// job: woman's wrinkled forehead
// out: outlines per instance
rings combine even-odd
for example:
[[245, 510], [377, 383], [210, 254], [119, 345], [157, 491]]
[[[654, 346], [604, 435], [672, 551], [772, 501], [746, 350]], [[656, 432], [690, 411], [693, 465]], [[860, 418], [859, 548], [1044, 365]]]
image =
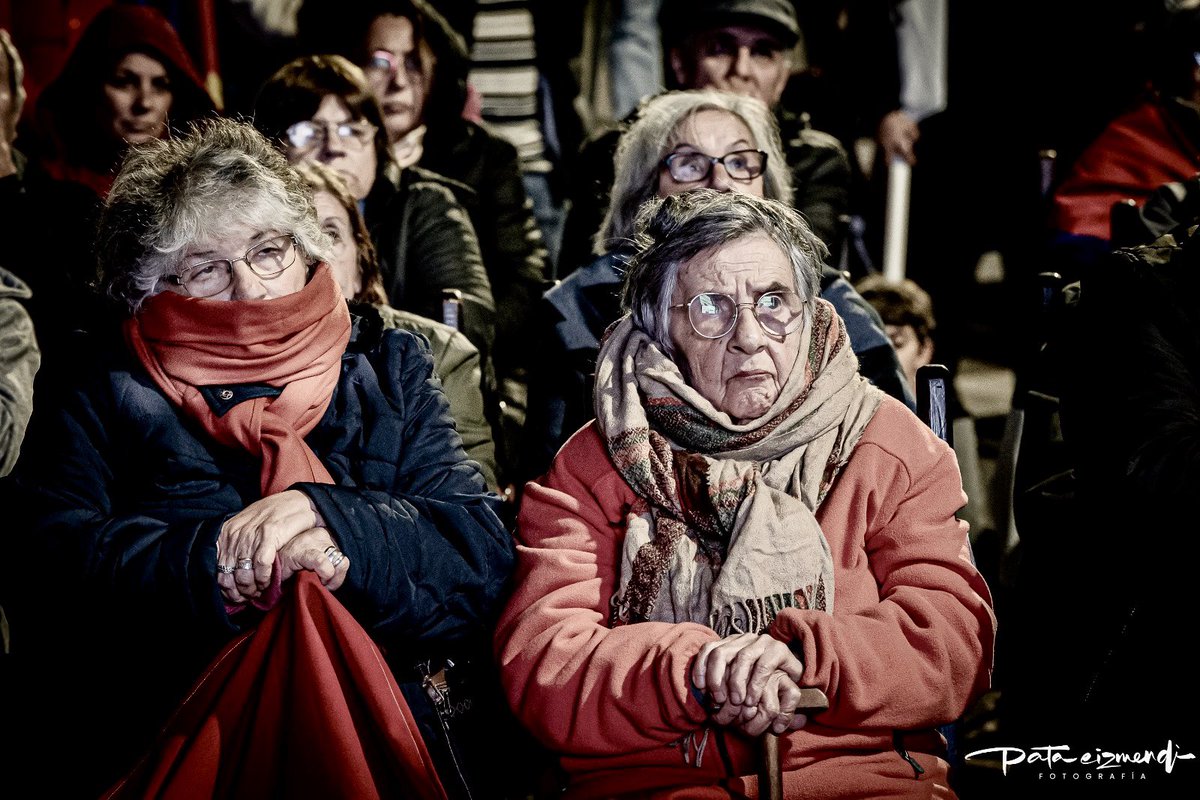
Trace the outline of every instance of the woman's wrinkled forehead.
[[766, 231], [756, 231], [701, 252], [679, 264], [676, 281], [676, 294], [691, 295], [706, 291], [736, 292], [739, 287], [755, 289], [759, 291], [783, 290], [796, 291], [794, 270], [786, 254]]

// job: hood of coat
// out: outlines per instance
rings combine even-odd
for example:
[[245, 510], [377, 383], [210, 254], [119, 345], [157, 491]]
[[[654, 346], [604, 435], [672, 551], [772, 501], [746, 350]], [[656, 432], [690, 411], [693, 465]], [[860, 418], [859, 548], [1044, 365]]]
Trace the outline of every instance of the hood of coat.
[[150, 6], [118, 4], [101, 9], [84, 31], [59, 75], [46, 87], [37, 100], [36, 125], [43, 139], [42, 146], [74, 160], [100, 145], [93, 120], [95, 100], [102, 82], [120, 60], [130, 53], [143, 53], [161, 62], [169, 74], [172, 94], [169, 125], [176, 130], [186, 128], [187, 124], [211, 113], [216, 107], [206, 90], [200, 73], [175, 29], [161, 12]]

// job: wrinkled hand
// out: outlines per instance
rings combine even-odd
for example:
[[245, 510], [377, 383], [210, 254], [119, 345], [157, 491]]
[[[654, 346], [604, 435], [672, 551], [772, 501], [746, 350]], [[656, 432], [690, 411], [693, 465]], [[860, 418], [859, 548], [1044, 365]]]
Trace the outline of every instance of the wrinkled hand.
[[336, 546], [329, 531], [322, 527], [306, 531], [296, 536], [279, 550], [282, 570], [281, 579], [285, 581], [297, 572], [303, 570], [310, 570], [315, 572], [323, 584], [331, 591], [336, 591], [342, 584], [348, 574], [350, 559], [344, 556], [335, 568], [330, 557], [326, 552], [327, 548]]
[[804, 666], [785, 644], [768, 635], [740, 634], [704, 644], [693, 662], [692, 680], [697, 689], [708, 693], [716, 707], [712, 719], [719, 724], [737, 726], [749, 735], [757, 735], [770, 727], [778, 733], [789, 728], [798, 729], [808, 721], [804, 715], [795, 716], [794, 712], [801, 698], [799, 684]]
[[914, 147], [920, 135], [919, 129], [915, 120], [902, 110], [895, 110], [884, 116], [880, 122], [878, 132], [878, 141], [884, 152], [888, 164], [896, 157], [901, 158], [910, 165], [914, 165], [916, 161]]
[[[307, 495], [297, 490], [289, 490], [260, 499], [249, 505], [226, 522], [217, 540], [218, 563], [235, 569], [231, 574], [217, 573], [217, 581], [226, 600], [236, 605], [258, 596], [270, 584], [276, 553], [298, 535], [316, 528], [324, 528], [324, 521]], [[237, 569], [238, 561], [249, 558], [252, 562], [252, 569]]]
[[748, 736], [757, 737], [769, 729], [776, 734], [802, 728], [807, 722], [807, 715], [796, 712], [802, 697], [801, 688], [783, 672], [777, 671], [769, 676], [757, 704], [739, 704], [728, 702], [718, 706], [711, 712], [710, 719], [717, 724], [736, 727]]

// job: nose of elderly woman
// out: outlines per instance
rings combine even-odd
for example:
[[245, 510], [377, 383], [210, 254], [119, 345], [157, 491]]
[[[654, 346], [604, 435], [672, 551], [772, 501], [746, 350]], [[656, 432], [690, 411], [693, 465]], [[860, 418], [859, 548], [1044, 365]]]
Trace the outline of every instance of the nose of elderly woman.
[[753, 353], [763, 349], [766, 345], [765, 333], [750, 309], [743, 307], [739, 311], [735, 324], [729, 335], [730, 339], [729, 345], [735, 350], [746, 353]]
[[267, 299], [268, 294], [266, 284], [247, 264], [242, 261], [233, 262], [230, 290], [230, 299], [235, 301]]

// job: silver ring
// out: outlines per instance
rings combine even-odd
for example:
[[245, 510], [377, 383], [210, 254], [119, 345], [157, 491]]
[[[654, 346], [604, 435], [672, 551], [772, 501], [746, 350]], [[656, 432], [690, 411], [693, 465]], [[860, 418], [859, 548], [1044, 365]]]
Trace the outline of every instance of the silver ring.
[[250, 558], [242, 558], [237, 561], [237, 569], [244, 570], [253, 570], [253, 560]]
[[332, 554], [338, 551], [337, 545], [330, 545], [322, 552], [328, 557], [332, 557]]
[[234, 568], [227, 565], [222, 564], [218, 564], [216, 567], [217, 572], [221, 574], [232, 574], [235, 570]]
[[335, 549], [333, 553], [327, 555], [333, 567], [337, 568], [346, 558], [345, 554], [340, 551]]

